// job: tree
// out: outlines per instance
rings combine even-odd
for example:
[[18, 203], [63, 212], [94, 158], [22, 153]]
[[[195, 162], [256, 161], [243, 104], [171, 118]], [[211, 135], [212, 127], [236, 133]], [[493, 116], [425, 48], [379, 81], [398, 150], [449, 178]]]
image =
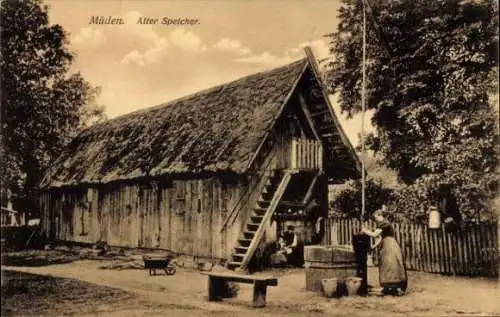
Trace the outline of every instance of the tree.
[[[341, 189], [334, 199], [331, 203], [330, 206], [334, 214], [346, 216], [354, 218], [359, 218], [361, 215], [361, 182], [358, 180], [352, 180], [347, 182], [345, 187]], [[393, 194], [393, 190], [382, 186], [371, 178], [369, 178], [366, 183], [366, 212], [364, 215], [363, 219], [365, 219], [372, 215], [374, 211], [381, 208], [385, 204], [391, 201]]]
[[[397, 170], [399, 177], [408, 184], [414, 184], [417, 180], [422, 184], [426, 183], [426, 199], [435, 199], [443, 187], [452, 187], [450, 192], [459, 203], [459, 209], [470, 217], [486, 210], [488, 200], [495, 196], [498, 183], [498, 111], [492, 100], [493, 91], [497, 88], [498, 34], [498, 7], [494, 1], [446, 1], [403, 0], [395, 1], [383, 0], [371, 5], [368, 21], [376, 22], [378, 31], [371, 22], [367, 28], [367, 109], [375, 110], [372, 121], [376, 132], [367, 137], [367, 147], [373, 150], [384, 163]], [[329, 35], [333, 60], [328, 65], [327, 75], [329, 87], [333, 93], [339, 93], [341, 109], [349, 116], [360, 111], [362, 37], [362, 1], [344, 0], [339, 12], [339, 30]]]
[[74, 57], [68, 49], [67, 35], [60, 25], [49, 25], [48, 8], [36, 1], [1, 1], [1, 57], [0, 64], [2, 71], [1, 93], [2, 149], [2, 189], [8, 188], [23, 201], [33, 202], [42, 174], [48, 165], [60, 152], [66, 142], [80, 129], [96, 120], [104, 119], [102, 106], [95, 104], [99, 89], [91, 86], [80, 74], [67, 74]]

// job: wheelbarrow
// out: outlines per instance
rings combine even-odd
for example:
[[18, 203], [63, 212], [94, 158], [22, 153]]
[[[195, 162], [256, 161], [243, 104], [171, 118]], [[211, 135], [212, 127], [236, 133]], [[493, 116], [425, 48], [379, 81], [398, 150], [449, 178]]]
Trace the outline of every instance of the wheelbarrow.
[[144, 265], [145, 269], [149, 269], [149, 275], [156, 275], [156, 270], [164, 270], [167, 275], [174, 275], [176, 272], [176, 268], [172, 261], [174, 257], [170, 255], [166, 256], [143, 256]]

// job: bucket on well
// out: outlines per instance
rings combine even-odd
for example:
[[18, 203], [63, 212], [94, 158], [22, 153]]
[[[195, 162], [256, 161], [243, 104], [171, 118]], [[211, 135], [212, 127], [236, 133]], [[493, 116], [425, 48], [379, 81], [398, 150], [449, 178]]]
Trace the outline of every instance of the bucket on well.
[[361, 287], [362, 279], [358, 277], [350, 277], [346, 279], [346, 285], [347, 291], [349, 296], [352, 296], [357, 295], [360, 288]]
[[323, 293], [325, 297], [332, 297], [337, 294], [336, 293], [338, 285], [338, 278], [326, 278], [321, 280], [322, 283]]

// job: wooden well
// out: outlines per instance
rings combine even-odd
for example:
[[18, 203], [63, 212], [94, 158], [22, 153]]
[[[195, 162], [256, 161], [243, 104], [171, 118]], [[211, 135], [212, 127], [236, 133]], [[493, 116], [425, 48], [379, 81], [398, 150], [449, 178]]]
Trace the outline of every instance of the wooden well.
[[304, 257], [306, 270], [306, 289], [311, 291], [322, 292], [322, 287], [321, 280], [327, 278], [338, 278], [343, 279], [352, 276], [356, 276], [356, 264], [354, 252], [350, 247], [340, 246], [323, 246], [316, 245], [312, 246], [306, 246], [304, 250]]

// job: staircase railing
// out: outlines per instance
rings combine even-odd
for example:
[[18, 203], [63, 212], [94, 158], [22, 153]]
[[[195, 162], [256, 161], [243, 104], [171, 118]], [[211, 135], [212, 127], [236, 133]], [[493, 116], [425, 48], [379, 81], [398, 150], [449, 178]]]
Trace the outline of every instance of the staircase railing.
[[321, 142], [314, 140], [306, 140], [294, 138], [291, 142], [291, 169], [308, 169], [321, 170], [323, 161], [323, 151]]
[[250, 261], [264, 234], [265, 230], [265, 224], [269, 221], [271, 217], [278, 205], [291, 179], [292, 175], [290, 172], [286, 172], [281, 181], [272, 199], [255, 234], [242, 261], [241, 268], [245, 269]]

